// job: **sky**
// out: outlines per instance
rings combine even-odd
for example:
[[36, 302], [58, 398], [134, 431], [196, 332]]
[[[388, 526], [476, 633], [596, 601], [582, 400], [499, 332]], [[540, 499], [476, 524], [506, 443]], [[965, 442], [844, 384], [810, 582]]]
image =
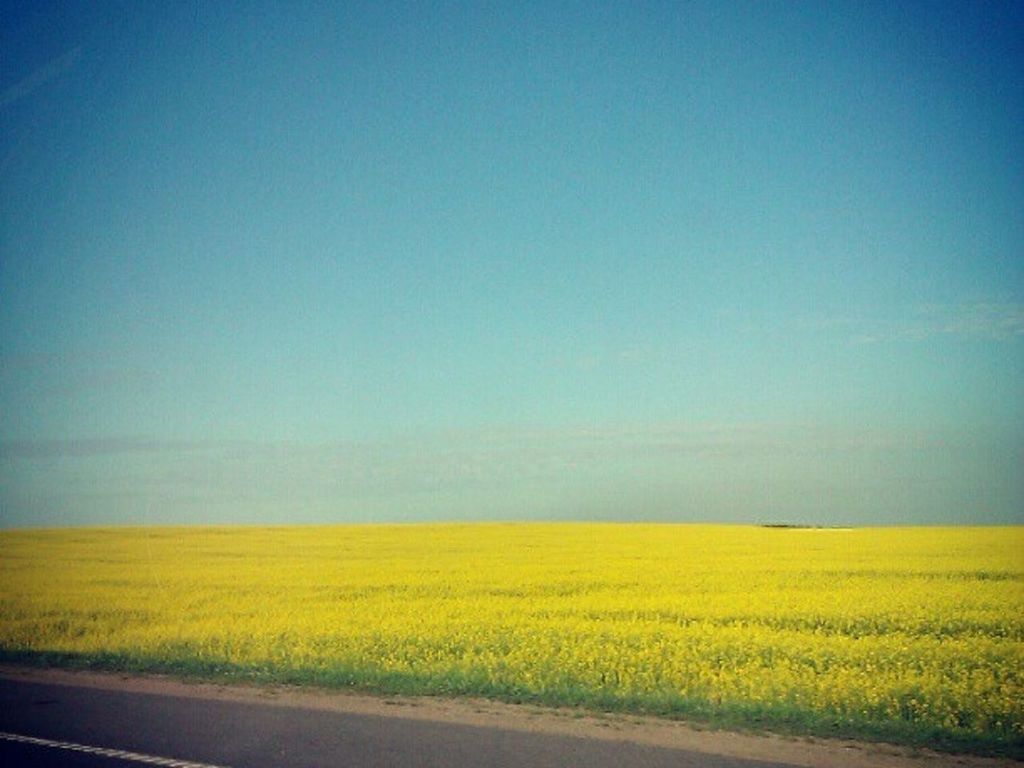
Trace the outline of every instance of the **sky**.
[[1017, 3], [600, 3], [0, 2], [0, 526], [548, 519], [757, 522], [830, 525], [1024, 524], [1024, 5]]

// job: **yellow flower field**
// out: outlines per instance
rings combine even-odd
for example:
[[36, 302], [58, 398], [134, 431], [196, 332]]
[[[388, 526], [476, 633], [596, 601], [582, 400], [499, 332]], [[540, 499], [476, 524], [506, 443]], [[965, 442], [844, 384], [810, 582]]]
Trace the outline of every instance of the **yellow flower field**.
[[0, 658], [37, 663], [65, 663], [358, 687], [396, 692], [488, 695], [508, 699], [652, 713], [711, 721], [1019, 753], [1024, 734], [1024, 528], [779, 529], [735, 526], [616, 524], [457, 524], [452, 525], [89, 529], [0, 531]]

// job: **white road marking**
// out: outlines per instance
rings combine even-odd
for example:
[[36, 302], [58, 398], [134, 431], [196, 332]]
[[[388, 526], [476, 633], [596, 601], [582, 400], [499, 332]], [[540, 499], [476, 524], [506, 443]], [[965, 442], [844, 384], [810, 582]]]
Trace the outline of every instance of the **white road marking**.
[[97, 755], [170, 768], [226, 768], [222, 766], [143, 754], [127, 751], [45, 739], [0, 731], [0, 740], [4, 740]]

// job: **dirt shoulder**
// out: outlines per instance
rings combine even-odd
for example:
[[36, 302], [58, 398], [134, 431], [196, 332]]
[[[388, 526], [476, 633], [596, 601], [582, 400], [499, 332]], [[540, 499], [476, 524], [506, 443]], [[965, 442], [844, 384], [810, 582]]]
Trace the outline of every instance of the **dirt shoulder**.
[[0, 678], [180, 697], [220, 700], [447, 723], [538, 733], [550, 733], [593, 739], [633, 742], [652, 746], [802, 766], [828, 766], [836, 768], [926, 768], [1020, 766], [1024, 763], [1006, 759], [950, 755], [883, 744], [736, 733], [698, 728], [679, 722], [625, 715], [593, 715], [574, 710], [509, 704], [478, 699], [448, 699], [436, 697], [377, 696], [280, 685], [256, 686], [183, 681], [166, 677], [34, 668], [0, 665]]

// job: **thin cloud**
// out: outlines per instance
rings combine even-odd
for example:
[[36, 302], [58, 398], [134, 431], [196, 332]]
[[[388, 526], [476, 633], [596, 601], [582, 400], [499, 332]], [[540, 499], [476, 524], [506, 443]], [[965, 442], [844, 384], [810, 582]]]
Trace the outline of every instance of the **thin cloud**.
[[1024, 303], [977, 302], [958, 304], [932, 304], [919, 307], [913, 318], [884, 325], [878, 323], [852, 336], [851, 342], [856, 345], [905, 342], [910, 343], [941, 337], [971, 338], [1004, 341], [1024, 336]]
[[622, 347], [599, 351], [579, 352], [572, 354], [565, 354], [552, 358], [549, 362], [550, 366], [559, 369], [565, 369], [589, 372], [600, 368], [613, 367], [619, 368], [626, 367], [642, 366], [653, 362], [657, 356], [655, 350], [650, 343], [634, 343]]
[[[757, 519], [776, 512], [788, 519], [839, 519], [840, 514], [875, 514], [900, 501], [907, 467], [918, 467], [926, 454], [943, 468], [977, 450], [966, 436], [956, 433], [789, 423], [659, 423], [638, 425], [489, 429], [428, 433], [377, 442], [183, 441], [136, 438], [3, 442], [0, 450], [0, 525], [112, 521], [239, 521], [387, 520], [489, 518]], [[956, 474], [943, 469], [928, 487]]]
[[1004, 339], [1024, 335], [1024, 304], [1000, 303], [976, 303], [951, 308], [938, 307], [933, 310], [943, 324], [941, 328], [941, 333], [972, 336], [983, 336], [998, 339]]
[[120, 454], [153, 454], [186, 453], [224, 449], [229, 443], [206, 441], [162, 440], [142, 438], [116, 438], [32, 440], [8, 440], [0, 441], [0, 458], [17, 459], [84, 457]]
[[383, 442], [306, 443], [285, 441], [212, 440], [172, 440], [136, 437], [116, 437], [85, 439], [0, 440], [0, 458], [7, 460], [81, 458], [115, 455], [141, 455], [195, 457], [204, 470], [213, 464], [276, 467], [350, 480], [387, 480], [406, 473], [440, 480], [548, 474], [628, 457], [726, 457], [816, 453], [820, 451], [881, 451], [938, 447], [942, 443], [927, 433], [863, 428], [857, 429], [795, 424], [708, 424], [666, 423], [597, 427], [474, 430], [423, 435]]
[[29, 95], [43, 85], [57, 78], [75, 66], [82, 53], [82, 46], [77, 46], [50, 61], [7, 89], [0, 93], [0, 109], [9, 105]]

